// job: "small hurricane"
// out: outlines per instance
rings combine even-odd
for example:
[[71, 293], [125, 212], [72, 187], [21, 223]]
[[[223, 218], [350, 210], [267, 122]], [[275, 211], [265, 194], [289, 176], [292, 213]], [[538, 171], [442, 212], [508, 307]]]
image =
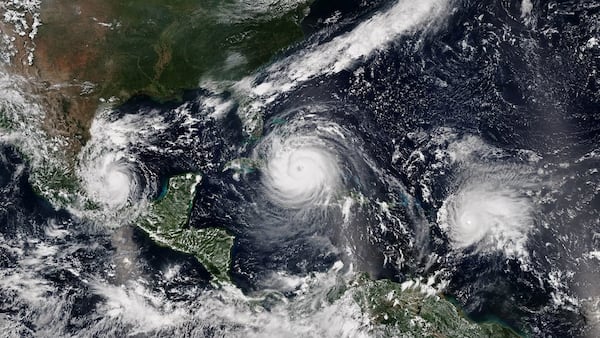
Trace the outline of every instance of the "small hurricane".
[[131, 162], [124, 158], [123, 154], [109, 153], [97, 159], [85, 170], [87, 171], [92, 170], [96, 173], [84, 172], [83, 179], [87, 190], [93, 200], [102, 202], [107, 206], [111, 208], [120, 208], [126, 206], [131, 200], [133, 193], [137, 190], [138, 184], [138, 179], [136, 175]]
[[92, 138], [81, 152], [77, 173], [89, 204], [95, 207], [83, 211], [93, 218], [97, 218], [85, 211], [93, 212], [97, 210], [102, 218], [110, 218], [118, 212], [119, 217], [124, 217], [123, 212], [131, 213], [132, 218], [144, 208], [153, 191], [152, 183], [156, 180], [152, 173], [136, 155], [136, 149], [142, 149], [150, 147], [151, 143], [166, 126], [160, 116], [126, 115], [122, 118], [116, 119], [110, 117], [110, 112], [106, 111], [98, 116], [93, 123], [91, 130]]
[[517, 182], [511, 182], [511, 177], [500, 177], [496, 178], [486, 176], [461, 183], [458, 189], [447, 198], [438, 214], [438, 222], [448, 235], [454, 248], [463, 249], [474, 246], [477, 251], [482, 252], [504, 251], [508, 256], [517, 256], [526, 255], [524, 248], [528, 230], [532, 227], [533, 217], [533, 208], [530, 199], [521, 192], [514, 186]]
[[495, 253], [502, 253], [506, 256], [523, 260], [529, 256], [526, 246], [529, 234], [534, 225], [536, 206], [535, 196], [541, 187], [540, 179], [531, 166], [535, 158], [520, 163], [516, 161], [508, 161], [511, 155], [505, 151], [487, 144], [477, 137], [470, 136], [451, 141], [445, 153], [449, 162], [456, 170], [452, 178], [453, 183], [449, 189], [448, 194], [437, 214], [438, 224], [447, 235], [453, 248], [457, 250], [474, 249], [474, 252], [482, 254]]
[[[428, 135], [424, 133], [411, 135], [415, 140], [420, 139], [422, 143], [416, 151], [409, 155], [404, 167], [410, 178], [418, 182], [421, 198], [437, 210], [437, 223], [449, 245], [454, 253], [493, 254], [499, 253], [526, 263], [529, 256], [527, 245], [538, 215], [542, 190], [550, 184], [542, 172], [536, 169], [540, 157], [534, 153], [520, 150], [506, 150], [487, 143], [480, 137], [472, 135], [462, 135], [449, 128], [441, 128]], [[423, 170], [421, 164], [431, 160]]]

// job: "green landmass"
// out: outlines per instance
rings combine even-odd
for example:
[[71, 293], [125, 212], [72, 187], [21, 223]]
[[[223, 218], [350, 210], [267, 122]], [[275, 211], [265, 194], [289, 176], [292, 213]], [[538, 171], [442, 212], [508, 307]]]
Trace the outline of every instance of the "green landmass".
[[437, 295], [427, 295], [417, 286], [406, 286], [387, 280], [373, 280], [365, 275], [361, 275], [349, 286], [354, 289], [353, 294], [355, 300], [367, 315], [374, 326], [373, 330], [377, 337], [462, 337], [466, 338], [479, 337], [488, 337], [507, 338], [520, 337], [513, 330], [498, 323], [477, 323], [468, 319], [449, 301]]
[[222, 229], [214, 228], [197, 229], [189, 226], [189, 217], [196, 187], [200, 180], [200, 175], [187, 174], [173, 177], [169, 180], [167, 192], [150, 206], [149, 213], [138, 221], [138, 226], [142, 229], [157, 243], [181, 252], [193, 255], [212, 275], [219, 282], [229, 282], [229, 272], [231, 261], [231, 253], [234, 237]]
[[[93, 90], [102, 97], [108, 98], [113, 96], [124, 99], [142, 93], [158, 99], [172, 99], [180, 95], [182, 90], [197, 88], [202, 78], [209, 78], [215, 81], [235, 81], [251, 73], [267, 62], [278, 52], [303, 38], [300, 24], [311, 1], [299, 1], [290, 5], [275, 1], [270, 5], [258, 1], [255, 6], [247, 2], [232, 0], [176, 0], [172, 1], [156, 0], [107, 0], [100, 3], [66, 0], [60, 0], [42, 7], [44, 25], [40, 27], [38, 40], [45, 41], [51, 39], [54, 43], [43, 46], [44, 56], [50, 61], [55, 60], [60, 65], [65, 53], [91, 53], [83, 59], [78, 59], [76, 55], [69, 56], [71, 64], [80, 62], [83, 68], [74, 70], [74, 77], [81, 81], [91, 81], [99, 86]], [[72, 20], [65, 20], [65, 16], [72, 16]]]

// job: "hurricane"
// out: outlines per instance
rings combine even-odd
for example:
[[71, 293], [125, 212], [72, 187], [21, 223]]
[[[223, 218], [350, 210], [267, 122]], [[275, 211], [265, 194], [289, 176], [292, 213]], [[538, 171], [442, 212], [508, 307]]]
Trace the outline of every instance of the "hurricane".
[[296, 207], [309, 204], [316, 205], [327, 205], [332, 198], [332, 194], [339, 185], [339, 170], [334, 156], [328, 152], [326, 146], [316, 140], [298, 138], [284, 140], [273, 140], [271, 147], [264, 180], [264, 184], [269, 197], [279, 204], [290, 207]]
[[[382, 190], [375, 188], [381, 183], [375, 173], [377, 168], [366, 147], [357, 126], [343, 118], [354, 107], [334, 107], [325, 102], [317, 105], [309, 104], [279, 111], [269, 116], [265, 124], [265, 135], [248, 153], [249, 157], [235, 160], [225, 172], [239, 182], [237, 193], [253, 207], [240, 209], [236, 218], [240, 224], [247, 224], [245, 230], [239, 233], [240, 239], [253, 242], [252, 250], [241, 252], [241, 256], [267, 261], [285, 271], [305, 271], [309, 267], [322, 271], [335, 260], [342, 260], [349, 268], [376, 259], [383, 259], [378, 255], [373, 256], [365, 253], [373, 244], [361, 242], [359, 238], [365, 238], [374, 224], [366, 219], [372, 208], [378, 205], [378, 198], [384, 198]], [[270, 273], [261, 271], [256, 273], [255, 281], [268, 280]], [[325, 265], [314, 260], [316, 256], [327, 257]], [[392, 219], [382, 219], [382, 222], [396, 222]]]
[[99, 159], [92, 168], [95, 174], [87, 177], [88, 181], [85, 182], [89, 193], [94, 199], [103, 203], [112, 208], [121, 208], [126, 206], [134, 196], [137, 188], [138, 180], [134, 171], [128, 161], [117, 154], [110, 154]]
[[298, 209], [316, 207], [325, 207], [338, 203], [343, 196], [349, 191], [352, 177], [361, 174], [361, 168], [357, 165], [366, 165], [358, 162], [360, 148], [352, 148], [352, 141], [346, 131], [340, 126], [315, 113], [304, 113], [300, 110], [273, 128], [254, 151], [254, 158], [263, 164], [261, 180], [265, 195], [275, 203], [285, 208]]
[[[116, 224], [115, 217], [126, 217], [133, 219], [143, 212], [147, 201], [157, 192], [158, 180], [156, 176], [145, 163], [140, 161], [141, 152], [152, 146], [160, 132], [167, 128], [159, 116], [147, 117], [143, 125], [138, 117], [130, 115], [120, 119], [114, 119], [110, 111], [103, 110], [94, 122], [91, 129], [94, 133], [94, 137], [81, 152], [79, 159], [79, 165], [76, 172], [85, 193], [77, 198], [79, 203], [72, 207], [74, 212], [94, 218], [102, 219], [109, 224]], [[94, 208], [87, 207], [90, 203]]]
[[464, 249], [474, 246], [480, 252], [501, 251], [512, 257], [524, 252], [524, 246], [528, 233], [532, 227], [534, 208], [531, 199], [522, 191], [518, 190], [521, 186], [510, 177], [502, 176], [496, 178], [485, 176], [483, 177], [475, 177], [461, 184], [444, 202], [438, 214], [438, 221], [443, 229], [448, 233], [454, 247], [458, 249]]

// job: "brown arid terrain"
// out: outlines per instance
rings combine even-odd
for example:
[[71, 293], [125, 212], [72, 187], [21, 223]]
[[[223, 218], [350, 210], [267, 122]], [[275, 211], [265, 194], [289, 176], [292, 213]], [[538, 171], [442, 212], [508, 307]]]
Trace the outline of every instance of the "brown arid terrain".
[[100, 67], [101, 52], [105, 50], [106, 35], [110, 28], [103, 24], [110, 16], [110, 9], [101, 2], [92, 2], [48, 1], [41, 7], [41, 19], [46, 29], [41, 29], [36, 41], [34, 65], [39, 81], [44, 84], [41, 89], [48, 108], [44, 125], [50, 136], [61, 135], [68, 140], [70, 152], [76, 153], [89, 137], [88, 131], [100, 99], [97, 87], [106, 81], [110, 81], [113, 74], [110, 63], [106, 62]]
[[[196, 88], [203, 77], [208, 76], [216, 80], [235, 81], [250, 73], [268, 61], [280, 51], [303, 37], [299, 22], [307, 12], [309, 1], [300, 1], [291, 7], [267, 7], [262, 14], [251, 20], [236, 17], [235, 6], [248, 6], [242, 3], [232, 2], [199, 3], [191, 0], [184, 0], [174, 4], [161, 0], [123, 2], [115, 0], [65, 0], [31, 1], [12, 0], [0, 5], [0, 55], [4, 39], [13, 46], [10, 52], [9, 72], [24, 76], [31, 87], [26, 90], [38, 97], [37, 101], [44, 107], [45, 119], [42, 127], [49, 137], [60, 137], [63, 141], [66, 158], [73, 160], [90, 137], [89, 129], [96, 112], [103, 102], [122, 102], [137, 94], [144, 94], [161, 101], [178, 99], [183, 90]], [[5, 13], [16, 13], [12, 18]]]
[[41, 5], [38, 19], [43, 23], [36, 35], [31, 33], [34, 20], [33, 13], [25, 11], [25, 19], [29, 26], [29, 34], [20, 34], [10, 22], [0, 22], [0, 31], [13, 38], [12, 62], [8, 66], [10, 72], [26, 77], [30, 86], [27, 90], [36, 96], [39, 102], [45, 109], [45, 119], [42, 125], [49, 137], [61, 136], [67, 143], [65, 150], [67, 159], [73, 159], [89, 137], [88, 131], [99, 103], [100, 95], [96, 88], [103, 83], [111, 80], [110, 63], [105, 63], [105, 67], [97, 67], [101, 58], [101, 51], [105, 48], [106, 34], [110, 27], [100, 24], [110, 16], [110, 9], [99, 2], [46, 1]]

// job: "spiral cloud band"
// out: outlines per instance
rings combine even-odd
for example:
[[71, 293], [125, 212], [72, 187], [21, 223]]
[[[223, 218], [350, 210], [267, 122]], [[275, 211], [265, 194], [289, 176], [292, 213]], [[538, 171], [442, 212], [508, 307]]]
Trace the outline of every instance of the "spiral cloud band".
[[256, 148], [254, 154], [254, 158], [262, 163], [261, 182], [265, 196], [273, 203], [283, 208], [300, 209], [326, 206], [336, 202], [344, 191], [351, 189], [349, 177], [360, 177], [364, 164], [361, 160], [361, 154], [351, 131], [335, 123], [335, 119], [328, 119], [325, 112], [319, 115], [313, 114], [311, 109], [307, 111], [296, 112], [286, 117], [286, 122], [276, 125]]
[[327, 205], [332, 198], [335, 191], [340, 184], [340, 170], [335, 155], [328, 150], [326, 144], [317, 138], [305, 136], [282, 139], [278, 137], [273, 138], [268, 161], [263, 179], [263, 183], [270, 197], [279, 204], [286, 207], [296, 208], [308, 205]]
[[[438, 220], [441, 226], [446, 232], [455, 248], [462, 249], [473, 246], [479, 252], [489, 252], [498, 251], [503, 252], [508, 256], [522, 256], [526, 255], [525, 245], [527, 240], [527, 234], [532, 225], [533, 217], [533, 207], [529, 199], [512, 186], [515, 182], [496, 180], [488, 176], [485, 181], [478, 179], [463, 183], [444, 203], [438, 215]], [[501, 174], [501, 178], [508, 179]]]

